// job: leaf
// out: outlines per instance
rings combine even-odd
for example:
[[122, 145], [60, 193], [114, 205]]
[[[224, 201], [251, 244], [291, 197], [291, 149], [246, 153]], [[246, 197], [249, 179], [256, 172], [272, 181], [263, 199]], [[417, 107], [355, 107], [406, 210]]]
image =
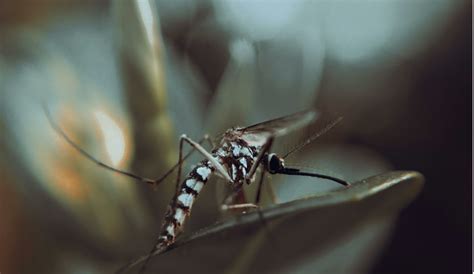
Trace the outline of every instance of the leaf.
[[[393, 171], [365, 179], [354, 183], [350, 186], [318, 196], [314, 196], [268, 207], [262, 210], [236, 216], [199, 231], [190, 236], [182, 238], [161, 255], [154, 254], [147, 266], [147, 270], [163, 273], [191, 273], [271, 273], [281, 271], [286, 272], [299, 266], [307, 259], [315, 260], [319, 257], [327, 258], [327, 254], [337, 246], [353, 242], [348, 242], [367, 225], [377, 224], [381, 220], [392, 220], [402, 208], [406, 206], [414, 199], [421, 189], [424, 179], [420, 173], [409, 171]], [[338, 259], [320, 262], [314, 267], [321, 272], [334, 272], [345, 260]], [[147, 257], [143, 256], [126, 266], [122, 270], [137, 269]], [[324, 269], [317, 269], [318, 265], [324, 265]], [[366, 257], [363, 262], [371, 262]]]

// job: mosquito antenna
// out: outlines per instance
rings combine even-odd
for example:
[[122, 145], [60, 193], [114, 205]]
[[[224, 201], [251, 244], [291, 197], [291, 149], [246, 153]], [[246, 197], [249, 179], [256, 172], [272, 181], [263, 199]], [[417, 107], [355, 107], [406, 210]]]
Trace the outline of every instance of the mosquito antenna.
[[347, 182], [341, 179], [330, 176], [317, 173], [303, 172], [298, 169], [294, 168], [283, 168], [283, 169], [276, 171], [276, 173], [290, 175], [297, 175], [302, 176], [315, 177], [333, 181], [340, 184], [346, 186], [351, 185]]
[[331, 129], [344, 118], [342, 117], [340, 117], [338, 118], [329, 124], [321, 130], [317, 132], [317, 133], [313, 135], [304, 142], [295, 147], [284, 155], [282, 158], [284, 159], [290, 155], [291, 154], [302, 149], [302, 148], [306, 146], [322, 135], [324, 134]]

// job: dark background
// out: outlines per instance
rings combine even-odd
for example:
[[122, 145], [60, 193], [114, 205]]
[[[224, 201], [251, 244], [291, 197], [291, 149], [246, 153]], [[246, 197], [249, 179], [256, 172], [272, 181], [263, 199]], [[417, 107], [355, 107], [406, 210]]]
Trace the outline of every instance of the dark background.
[[[472, 47], [471, 36], [471, 18], [470, 9], [464, 9], [446, 30], [443, 36], [448, 42], [442, 47], [433, 47], [417, 67], [417, 86], [419, 91], [414, 101], [414, 105], [422, 106], [421, 120], [428, 130], [423, 140], [415, 145], [398, 147], [391, 147], [387, 144], [377, 144], [377, 148], [390, 158], [398, 168], [420, 170], [426, 177], [425, 187], [416, 201], [411, 205], [410, 210], [403, 211], [390, 245], [383, 253], [382, 258], [373, 269], [373, 273], [467, 273], [471, 271], [471, 245], [472, 241], [471, 204], [472, 183], [471, 178], [472, 163], [470, 146], [472, 125], [470, 113], [472, 102], [471, 83], [472, 79], [471, 54]], [[409, 127], [402, 126], [396, 130], [403, 134], [413, 134]], [[413, 118], [407, 117], [408, 125]]]

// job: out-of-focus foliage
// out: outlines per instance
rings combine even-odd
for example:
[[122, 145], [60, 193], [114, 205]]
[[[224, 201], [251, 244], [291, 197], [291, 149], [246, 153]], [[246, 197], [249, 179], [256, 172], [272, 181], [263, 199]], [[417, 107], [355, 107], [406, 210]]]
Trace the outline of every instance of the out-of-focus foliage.
[[[48, 124], [41, 105], [45, 102], [54, 119], [67, 134], [84, 149], [106, 163], [153, 178], [161, 176], [176, 160], [178, 136], [183, 133], [198, 141], [206, 132], [215, 135], [231, 126], [251, 124], [315, 106], [324, 114], [322, 119], [309, 128], [277, 140], [274, 151], [283, 153], [336, 117], [344, 116], [343, 123], [313, 144], [287, 159], [287, 163], [352, 181], [356, 181], [396, 168], [391, 158], [377, 151], [381, 144], [390, 144], [394, 149], [422, 141], [432, 132], [439, 130], [423, 108], [413, 103], [420, 95], [415, 74], [421, 61], [430, 57], [432, 48], [452, 39], [446, 33], [451, 23], [465, 7], [461, 1], [292, 1], [212, 1], [168, 0], [94, 1], [23, 0], [0, 2], [0, 216], [0, 241], [0, 272], [73, 273], [101, 273], [111, 271], [128, 260], [149, 250], [157, 235], [160, 223], [174, 188], [174, 174], [154, 192], [148, 187], [100, 168], [77, 153]], [[354, 252], [351, 261], [362, 261], [366, 270], [376, 259], [374, 253], [358, 252], [351, 244], [379, 235], [378, 241], [385, 241], [397, 212], [390, 212], [385, 222], [368, 221], [366, 227], [351, 232], [338, 247]], [[269, 176], [281, 202], [288, 202], [311, 193], [324, 193], [339, 187], [322, 180]], [[212, 181], [200, 197], [187, 224], [186, 234], [207, 226], [219, 219], [216, 185], [224, 182]], [[305, 272], [332, 266], [331, 254], [319, 257], [317, 267], [302, 261], [299, 270]], [[238, 263], [246, 257], [243, 252], [234, 263], [234, 272], [243, 272]], [[186, 163], [187, 168], [201, 158], [197, 154]], [[293, 234], [304, 224], [294, 219]], [[255, 184], [247, 188], [250, 198], [255, 194]], [[206, 246], [205, 238], [192, 243]], [[27, 263], [17, 253], [33, 259]], [[264, 206], [269, 206], [269, 198], [264, 196]], [[248, 246], [251, 255], [259, 249]], [[240, 241], [228, 234], [226, 240]]]

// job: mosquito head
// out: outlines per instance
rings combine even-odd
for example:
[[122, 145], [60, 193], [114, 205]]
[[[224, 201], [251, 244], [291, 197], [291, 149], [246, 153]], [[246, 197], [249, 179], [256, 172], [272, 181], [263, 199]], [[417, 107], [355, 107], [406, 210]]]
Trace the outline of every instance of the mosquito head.
[[275, 153], [271, 153], [266, 155], [263, 160], [265, 164], [265, 167], [269, 173], [273, 174], [277, 173], [285, 168], [284, 162], [283, 158], [278, 157]]

